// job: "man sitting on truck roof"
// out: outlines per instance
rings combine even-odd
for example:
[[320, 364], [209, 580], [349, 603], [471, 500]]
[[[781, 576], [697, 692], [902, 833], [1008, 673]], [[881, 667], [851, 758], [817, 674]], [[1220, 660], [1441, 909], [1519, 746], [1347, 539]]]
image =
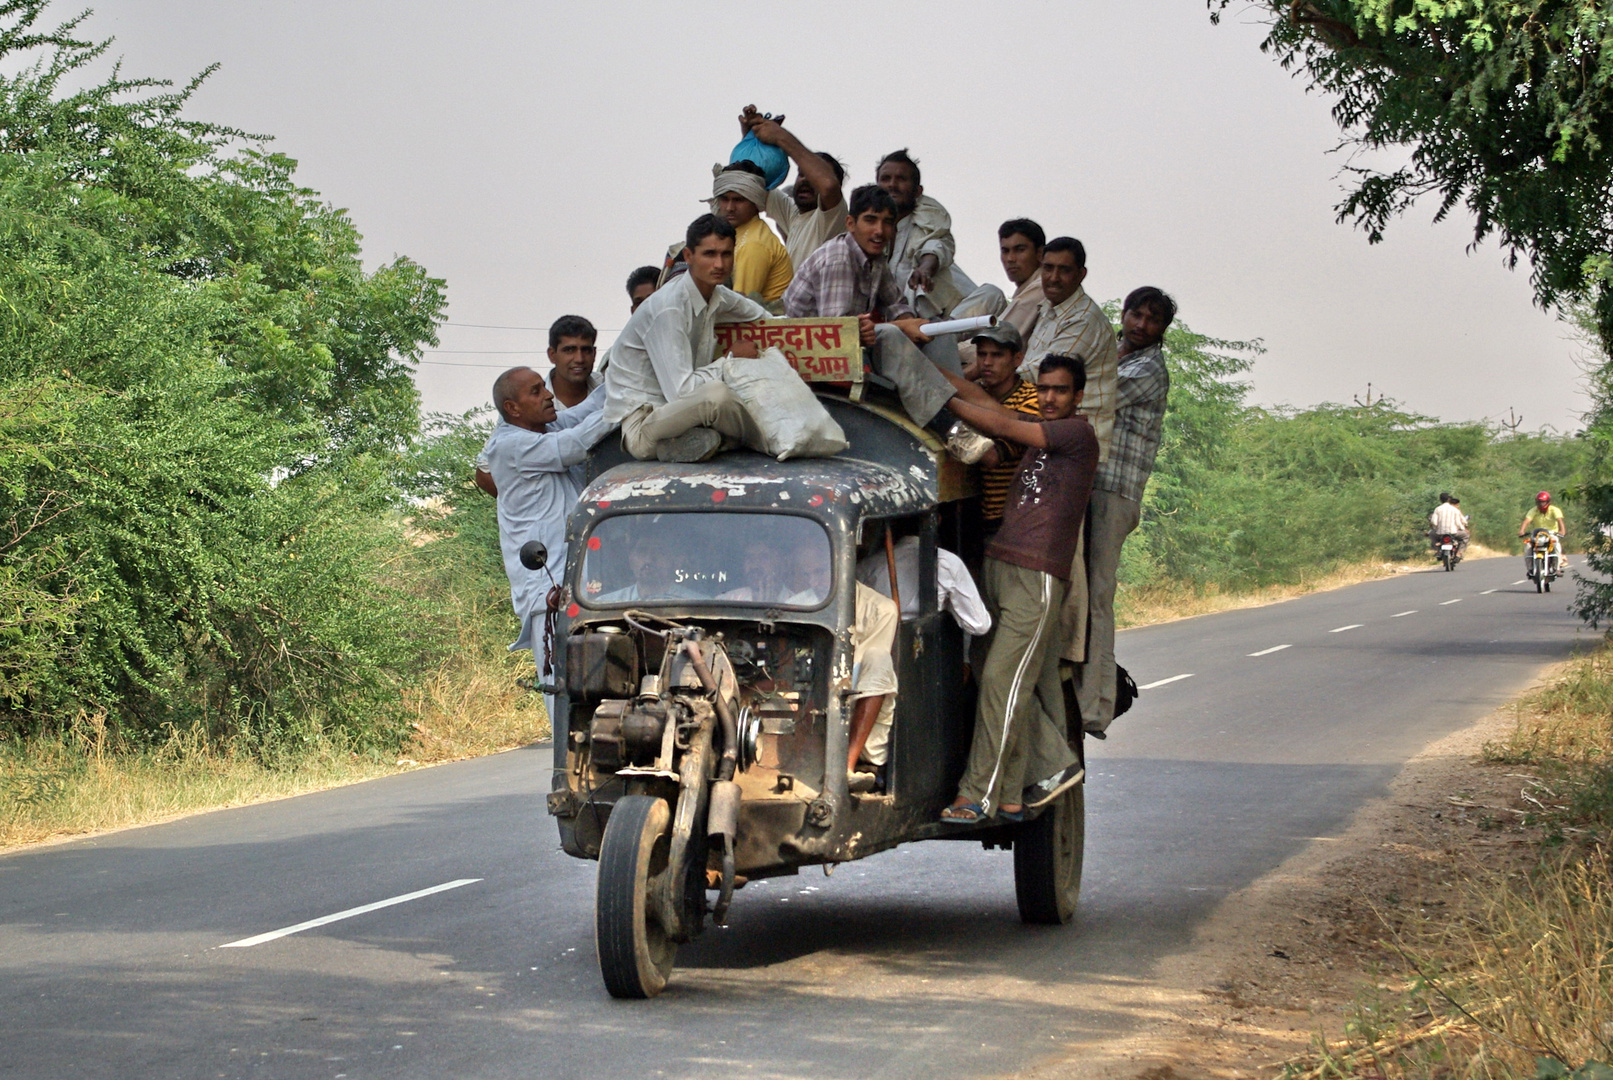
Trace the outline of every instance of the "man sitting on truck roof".
[[792, 265], [786, 247], [759, 216], [768, 203], [768, 191], [761, 168], [751, 161], [738, 161], [723, 167], [714, 177], [712, 211], [736, 229], [735, 257], [731, 272], [733, 290], [766, 305], [777, 305], [792, 279]]
[[[926, 426], [938, 417], [955, 392], [939, 368], [961, 373], [954, 344], [938, 340], [939, 350], [920, 351], [933, 340], [921, 332], [922, 321], [904, 300], [885, 253], [895, 229], [896, 206], [888, 193], [876, 185], [864, 185], [851, 194], [846, 232], [823, 243], [799, 268], [784, 298], [786, 314], [791, 317], [858, 317], [862, 345], [870, 350], [874, 370], [895, 384], [903, 408], [915, 422]], [[964, 461], [978, 460], [960, 443], [960, 449], [948, 448]]]
[[[1001, 528], [986, 549], [983, 576], [985, 598], [996, 624], [981, 672], [975, 731], [968, 765], [954, 803], [941, 812], [944, 823], [970, 824], [993, 816], [1017, 821], [1028, 807], [1049, 802], [1082, 778], [1076, 758], [1068, 746], [1059, 671], [1059, 614], [1098, 462], [1097, 442], [1090, 423], [1078, 413], [1085, 381], [1085, 366], [1079, 358], [1054, 355], [1042, 359], [1037, 385], [1041, 422], [1032, 422], [997, 402], [982, 388], [953, 377], [958, 393], [949, 408], [988, 434], [1027, 446], [1010, 493]], [[1027, 776], [1033, 742], [1041, 758], [1047, 745], [1053, 747], [1059, 769], [1049, 778]], [[1035, 785], [1035, 802], [1028, 802], [1023, 792]]]
[[[770, 317], [766, 308], [722, 285], [734, 265], [735, 229], [724, 220], [709, 214], [696, 219], [687, 230], [683, 256], [690, 270], [657, 290], [632, 314], [611, 349], [611, 363], [606, 373], [605, 421], [621, 424], [624, 449], [638, 460], [704, 461], [723, 449], [746, 445], [761, 446], [761, 435], [743, 405], [721, 380], [719, 367], [712, 364], [717, 322], [747, 322]], [[730, 355], [755, 359], [759, 354], [752, 341], [736, 341]]]

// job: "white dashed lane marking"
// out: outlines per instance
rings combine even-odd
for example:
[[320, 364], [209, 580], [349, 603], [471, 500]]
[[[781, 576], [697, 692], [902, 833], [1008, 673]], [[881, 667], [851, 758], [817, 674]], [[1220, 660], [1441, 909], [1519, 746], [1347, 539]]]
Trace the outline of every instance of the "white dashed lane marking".
[[1139, 690], [1149, 690], [1182, 680], [1193, 677], [1194, 673], [1185, 673], [1148, 683], [1138, 687]]
[[276, 930], [221, 945], [222, 948], [246, 948], [311, 929], [384, 908], [481, 881], [481, 879], [459, 879], [425, 889], [349, 909]]
[[1411, 609], [1413, 610], [1404, 611], [1391, 616], [1391, 618], [1398, 618], [1413, 614], [1418, 613], [1418, 609]]
[[1365, 624], [1351, 624], [1335, 628], [1329, 631], [1329, 633], [1338, 633], [1359, 628]]
[[1480, 593], [1480, 595], [1489, 595], [1494, 593], [1498, 591], [1498, 589], [1493, 589], [1489, 590], [1486, 590]]
[[1439, 606], [1446, 606], [1457, 603], [1462, 602], [1462, 598], [1456, 598], [1442, 602], [1441, 602]]
[[1248, 654], [1247, 655], [1251, 657], [1258, 657], [1268, 655], [1291, 647], [1291, 644], [1281, 644], [1259, 651]]

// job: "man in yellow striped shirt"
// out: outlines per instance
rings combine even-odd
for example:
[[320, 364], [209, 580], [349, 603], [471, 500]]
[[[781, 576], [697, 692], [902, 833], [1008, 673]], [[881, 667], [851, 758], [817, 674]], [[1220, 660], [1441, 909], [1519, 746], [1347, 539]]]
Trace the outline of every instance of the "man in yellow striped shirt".
[[[1040, 417], [1035, 385], [1019, 377], [1017, 370], [1024, 358], [1025, 344], [1019, 331], [1011, 324], [1004, 322], [978, 332], [972, 340], [977, 364], [976, 382], [1002, 405], [1032, 418]], [[980, 462], [981, 508], [985, 538], [988, 542], [1001, 524], [1010, 486], [1025, 448], [1004, 439], [995, 439], [992, 448]]]

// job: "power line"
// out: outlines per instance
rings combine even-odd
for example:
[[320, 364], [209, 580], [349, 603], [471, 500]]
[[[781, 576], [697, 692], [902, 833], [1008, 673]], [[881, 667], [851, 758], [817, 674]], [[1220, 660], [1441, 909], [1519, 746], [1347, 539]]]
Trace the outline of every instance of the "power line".
[[443, 366], [458, 368], [474, 368], [503, 369], [508, 365], [502, 364], [487, 364], [456, 362], [423, 361], [416, 362], [420, 365]]
[[[549, 327], [514, 326], [487, 324], [476, 324], [453, 322], [449, 321], [441, 325], [454, 327], [510, 330], [540, 332], [547, 332]], [[596, 328], [601, 332], [620, 332], [615, 328]]]
[[545, 355], [545, 350], [538, 349], [530, 350], [453, 350], [429, 349], [422, 352], [433, 354], [463, 354], [486, 355]]

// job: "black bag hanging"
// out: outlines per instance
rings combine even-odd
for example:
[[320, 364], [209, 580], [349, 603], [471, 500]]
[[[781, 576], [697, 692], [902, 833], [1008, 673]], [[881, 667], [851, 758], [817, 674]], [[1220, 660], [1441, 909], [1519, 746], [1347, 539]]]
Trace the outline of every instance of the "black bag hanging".
[[1125, 668], [1116, 664], [1116, 698], [1113, 716], [1117, 718], [1127, 712], [1132, 706], [1139, 693], [1139, 689], [1133, 678]]

